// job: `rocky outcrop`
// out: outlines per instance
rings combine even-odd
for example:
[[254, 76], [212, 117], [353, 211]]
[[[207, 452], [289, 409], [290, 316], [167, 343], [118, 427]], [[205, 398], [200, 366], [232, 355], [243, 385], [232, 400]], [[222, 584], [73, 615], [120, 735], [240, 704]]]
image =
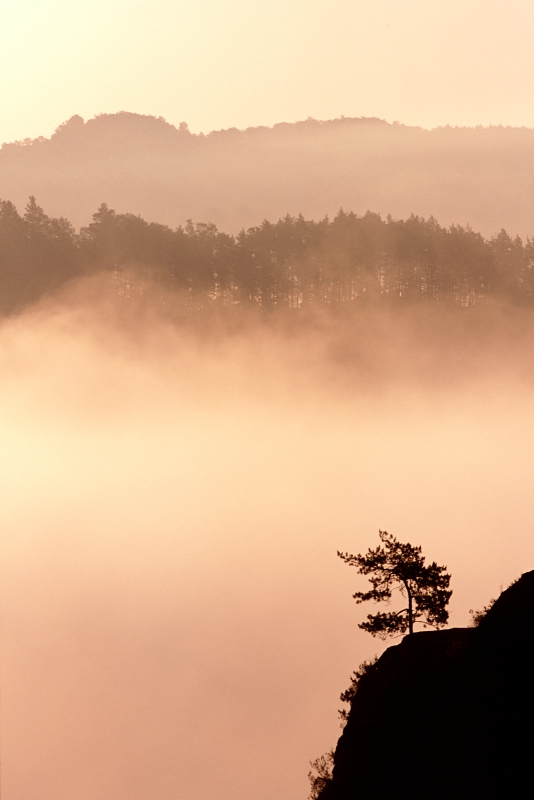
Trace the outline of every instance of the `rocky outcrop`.
[[322, 791], [321, 800], [350, 800], [385, 797], [452, 798], [508, 798], [534, 796], [534, 571], [525, 574], [499, 597], [477, 627], [418, 633], [405, 637], [401, 644], [388, 649], [371, 669], [360, 679], [345, 728], [335, 751], [333, 781]]

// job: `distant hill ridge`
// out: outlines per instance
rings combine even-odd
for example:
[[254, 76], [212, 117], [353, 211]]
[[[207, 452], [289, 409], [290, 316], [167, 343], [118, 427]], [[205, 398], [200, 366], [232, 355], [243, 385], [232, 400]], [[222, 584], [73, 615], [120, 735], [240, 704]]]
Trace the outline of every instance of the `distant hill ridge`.
[[261, 135], [268, 135], [273, 132], [290, 132], [296, 135], [317, 132], [320, 128], [323, 132], [335, 129], [350, 129], [372, 126], [430, 133], [437, 131], [458, 131], [478, 133], [482, 131], [519, 131], [528, 133], [533, 132], [534, 128], [496, 125], [471, 127], [461, 126], [439, 126], [429, 129], [418, 126], [404, 125], [397, 121], [392, 123], [377, 117], [343, 117], [327, 120], [318, 120], [312, 117], [294, 122], [282, 122], [269, 126], [251, 126], [241, 129], [234, 127], [223, 129], [215, 129], [207, 133], [192, 133], [186, 122], [181, 122], [177, 127], [164, 118], [124, 111], [111, 114], [106, 112], [85, 121], [80, 115], [75, 115], [59, 125], [51, 137], [39, 137], [3, 143], [0, 148], [36, 146], [51, 142], [64, 144], [67, 140], [91, 138], [95, 141], [101, 136], [132, 137], [132, 141], [141, 136], [152, 138], [155, 142], [162, 139], [175, 143], [184, 143], [188, 139], [213, 139], [232, 136], [247, 137]]
[[[2, 149], [7, 149], [42, 145], [48, 143], [63, 144], [68, 140], [93, 138], [95, 142], [102, 136], [132, 137], [132, 141], [141, 136], [153, 139], [155, 143], [163, 139], [175, 143], [184, 143], [186, 136], [189, 140], [200, 139], [209, 139], [232, 136], [250, 136], [268, 133], [272, 131], [291, 131], [296, 134], [321, 128], [326, 128], [368, 125], [388, 126], [392, 124], [378, 118], [354, 118], [342, 117], [337, 119], [322, 121], [311, 118], [293, 123], [282, 122], [269, 126], [252, 126], [245, 129], [231, 128], [211, 131], [207, 134], [201, 133], [195, 134], [190, 131], [186, 122], [181, 122], [178, 127], [161, 117], [122, 111], [114, 114], [100, 114], [88, 120], [84, 120], [80, 115], [75, 115], [58, 126], [51, 137], [36, 137], [2, 144]], [[392, 125], [398, 126], [399, 122]]]
[[523, 128], [439, 128], [427, 130], [373, 118], [343, 118], [325, 121], [312, 120], [239, 130], [235, 128], [193, 135], [183, 122], [177, 128], [159, 117], [122, 112], [102, 115], [86, 121], [76, 115], [61, 125], [51, 137], [4, 144], [0, 150], [0, 197], [12, 199], [20, 209], [33, 194], [52, 216], [69, 218], [77, 227], [88, 223], [95, 208], [103, 201], [121, 213], [128, 211], [150, 220], [175, 227], [189, 218], [213, 222], [233, 234], [267, 219], [276, 219], [288, 213], [313, 218], [336, 214], [340, 207], [361, 215], [367, 210], [404, 219], [412, 214], [437, 217], [442, 224], [469, 224], [489, 237], [502, 229], [525, 236], [534, 234], [534, 130]]

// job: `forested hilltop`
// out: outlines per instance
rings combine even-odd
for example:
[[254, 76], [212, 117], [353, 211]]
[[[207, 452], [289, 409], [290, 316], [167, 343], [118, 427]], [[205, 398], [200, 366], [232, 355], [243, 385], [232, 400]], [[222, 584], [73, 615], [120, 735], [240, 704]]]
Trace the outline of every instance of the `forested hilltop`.
[[163, 291], [181, 292], [192, 305], [252, 305], [263, 308], [304, 308], [387, 301], [397, 303], [424, 301], [469, 306], [484, 303], [490, 298], [525, 305], [534, 304], [534, 239], [511, 238], [505, 231], [488, 240], [466, 226], [441, 227], [436, 220], [412, 216], [406, 220], [384, 219], [371, 211], [362, 216], [341, 211], [331, 220], [312, 221], [290, 216], [241, 231], [236, 237], [218, 231], [214, 224], [188, 222], [186, 226], [173, 229], [158, 223], [150, 223], [132, 214], [119, 214], [102, 203], [89, 225], [77, 232], [66, 218], [50, 218], [32, 196], [22, 216], [11, 201], [0, 201], [0, 309], [3, 314], [15, 312], [75, 278], [102, 272], [112, 273], [117, 293], [125, 298], [141, 291], [149, 278]]
[[534, 216], [534, 129], [499, 127], [422, 129], [370, 118], [342, 118], [328, 121], [308, 120], [240, 130], [234, 128], [203, 134], [192, 134], [185, 123], [175, 127], [161, 118], [123, 112], [101, 115], [86, 121], [77, 115], [59, 126], [52, 136], [4, 144], [0, 150], [0, 194], [22, 208], [30, 195], [35, 195], [52, 216], [67, 216], [76, 227], [89, 224], [93, 212], [103, 199], [120, 213], [131, 212], [167, 225], [185, 224], [187, 219], [208, 220], [232, 234], [268, 219], [275, 220], [287, 213], [317, 220], [327, 213], [333, 217], [341, 206], [361, 215], [368, 209], [404, 220], [412, 213], [426, 218], [433, 216], [444, 225], [469, 223], [486, 236], [493, 236], [503, 227], [512, 235], [531, 236]]

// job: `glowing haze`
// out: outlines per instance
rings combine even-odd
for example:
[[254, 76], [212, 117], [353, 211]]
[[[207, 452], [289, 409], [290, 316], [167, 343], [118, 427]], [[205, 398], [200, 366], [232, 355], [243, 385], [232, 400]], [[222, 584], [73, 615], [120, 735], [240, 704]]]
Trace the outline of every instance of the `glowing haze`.
[[352, 669], [376, 651], [377, 643], [356, 629], [363, 612], [350, 599], [359, 579], [335, 557], [336, 548], [356, 552], [376, 543], [379, 526], [417, 544], [453, 573], [452, 624], [467, 624], [469, 607], [480, 607], [532, 563], [533, 379], [529, 350], [534, 324], [529, 315], [484, 308], [466, 324], [462, 310], [313, 318], [295, 328], [288, 322], [170, 320], [165, 307], [115, 305], [89, 281], [73, 293], [3, 323], [0, 331], [2, 471], [2, 787], [5, 798], [148, 800], [152, 798], [290, 800], [306, 796], [307, 761], [330, 748], [339, 733], [336, 710]]
[[[308, 762], [336, 744], [338, 697], [358, 663], [374, 654], [378, 644], [356, 629], [363, 612], [350, 599], [358, 577], [336, 558], [336, 549], [357, 552], [375, 544], [378, 527], [417, 545], [453, 573], [451, 623], [461, 625], [513, 578], [533, 567], [534, 376], [531, 351], [534, 323], [531, 312], [492, 307], [365, 312], [274, 320], [171, 314], [177, 297], [120, 303], [97, 276], [0, 323], [0, 404], [2, 528], [0, 559], [1, 623], [1, 789], [5, 800], [207, 800], [295, 800], [306, 797]], [[345, 116], [378, 117], [414, 125], [534, 125], [534, 6], [531, 1], [429, 0], [272, 0], [268, 3], [239, 0], [27, 0], [3, 5], [0, 23], [0, 142], [49, 135], [65, 119], [123, 110], [187, 121], [193, 131]]]
[[185, 119], [193, 131], [266, 124], [307, 118], [330, 119], [341, 115], [377, 117], [430, 127], [441, 124], [473, 125], [504, 124], [533, 126], [534, 52], [531, 45], [534, 25], [534, 5], [528, 0], [506, 4], [499, 0], [336, 0], [327, 4], [318, 0], [275, 0], [251, 3], [246, 0], [90, 0], [27, 0], [19, 3], [3, 3], [0, 19], [0, 67], [2, 72], [0, 142], [49, 134], [63, 121], [77, 113], [87, 119], [98, 113], [125, 110], [163, 116], [176, 125]]

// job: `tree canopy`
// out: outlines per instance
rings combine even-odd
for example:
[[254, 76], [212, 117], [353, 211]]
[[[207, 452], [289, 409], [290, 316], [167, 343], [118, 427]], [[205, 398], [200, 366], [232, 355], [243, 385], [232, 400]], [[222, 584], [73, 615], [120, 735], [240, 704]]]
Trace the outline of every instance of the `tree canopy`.
[[350, 566], [355, 566], [360, 574], [370, 576], [371, 589], [365, 592], [358, 591], [353, 596], [357, 603], [372, 601], [390, 603], [394, 589], [398, 589], [407, 602], [406, 606], [397, 611], [369, 614], [366, 620], [358, 626], [373, 635], [384, 639], [394, 634], [413, 633], [416, 622], [438, 628], [444, 627], [448, 620], [447, 606], [453, 591], [449, 590], [450, 578], [445, 566], [439, 566], [434, 562], [426, 565], [421, 546], [402, 543], [386, 531], [379, 531], [379, 537], [382, 544], [363, 555], [338, 552], [338, 556]]
[[250, 304], [263, 309], [328, 307], [371, 302], [405, 303], [423, 301], [468, 306], [486, 303], [491, 297], [525, 305], [534, 305], [534, 240], [512, 239], [504, 230], [490, 241], [465, 226], [442, 227], [434, 220], [413, 216], [406, 220], [384, 219], [370, 211], [362, 216], [340, 211], [335, 218], [312, 221], [288, 215], [274, 223], [266, 221], [234, 236], [220, 232], [214, 224], [189, 222], [174, 229], [131, 214], [119, 214], [103, 203], [93, 216], [92, 222], [77, 233], [67, 220], [50, 218], [32, 197], [22, 217], [10, 201], [0, 201], [0, 310], [8, 314], [77, 276], [102, 271], [120, 275], [126, 271], [149, 274], [164, 286], [188, 294], [193, 302], [238, 306]]

